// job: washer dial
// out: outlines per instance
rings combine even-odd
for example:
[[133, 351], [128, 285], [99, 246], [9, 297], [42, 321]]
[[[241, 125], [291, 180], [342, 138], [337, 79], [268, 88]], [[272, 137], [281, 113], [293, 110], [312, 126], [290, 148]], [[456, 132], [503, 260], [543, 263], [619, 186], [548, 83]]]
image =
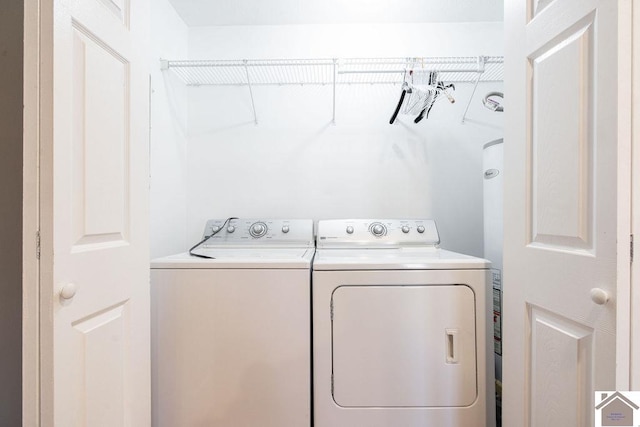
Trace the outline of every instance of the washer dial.
[[381, 237], [383, 236], [387, 233], [387, 229], [386, 228], [382, 223], [376, 222], [377, 223], [372, 223], [369, 228], [369, 230], [373, 235], [377, 237]]
[[249, 229], [250, 235], [255, 238], [259, 238], [263, 236], [267, 233], [268, 229], [267, 225], [263, 222], [256, 222], [251, 225]]

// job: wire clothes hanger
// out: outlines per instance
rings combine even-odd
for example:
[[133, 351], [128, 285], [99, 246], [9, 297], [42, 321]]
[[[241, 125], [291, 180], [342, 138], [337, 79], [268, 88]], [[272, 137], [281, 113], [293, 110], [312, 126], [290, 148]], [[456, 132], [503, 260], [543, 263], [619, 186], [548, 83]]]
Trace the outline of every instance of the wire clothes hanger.
[[[401, 86], [402, 91], [397, 105], [393, 113], [389, 122], [390, 124], [394, 123], [399, 113], [404, 101], [406, 94], [412, 92], [412, 90], [406, 81], [407, 71], [405, 68], [404, 74], [402, 88]], [[412, 75], [412, 71], [410, 71], [410, 75]]]
[[428, 116], [435, 103], [441, 95], [445, 95], [452, 104], [456, 101], [449, 92], [449, 89], [455, 90], [455, 84], [446, 84], [438, 78], [438, 73], [435, 71], [428, 71], [427, 86], [414, 84], [414, 71], [409, 69], [408, 73], [412, 83], [407, 82], [407, 73], [405, 70], [405, 76], [402, 87], [402, 92], [398, 103], [390, 120], [390, 124], [394, 123], [399, 113], [408, 114], [418, 114], [413, 123], [418, 123]]

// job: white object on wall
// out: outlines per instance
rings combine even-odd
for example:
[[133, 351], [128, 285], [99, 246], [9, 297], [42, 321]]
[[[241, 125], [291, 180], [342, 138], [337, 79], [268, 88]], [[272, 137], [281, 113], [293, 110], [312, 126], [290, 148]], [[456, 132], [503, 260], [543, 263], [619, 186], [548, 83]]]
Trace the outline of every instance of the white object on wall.
[[503, 170], [503, 139], [498, 139], [484, 145], [483, 154], [483, 186], [484, 206], [483, 210], [484, 224], [484, 257], [488, 259], [492, 262], [492, 268], [502, 271], [503, 235], [503, 179], [504, 175]]
[[494, 351], [496, 355], [495, 369], [496, 379], [502, 380], [502, 291], [503, 223], [503, 145], [503, 138], [484, 144], [483, 157], [483, 191], [484, 201], [483, 205], [484, 231], [484, 257], [492, 262], [492, 275], [494, 327]]

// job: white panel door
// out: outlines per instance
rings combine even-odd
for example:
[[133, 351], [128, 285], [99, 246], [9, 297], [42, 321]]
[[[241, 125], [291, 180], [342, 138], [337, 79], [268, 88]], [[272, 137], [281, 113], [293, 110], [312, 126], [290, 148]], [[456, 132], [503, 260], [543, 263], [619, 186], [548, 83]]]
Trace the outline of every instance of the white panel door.
[[505, 133], [505, 225], [504, 270], [506, 286], [504, 290], [503, 417], [505, 426], [549, 426], [580, 427], [593, 425], [594, 391], [615, 389], [616, 252], [617, 76], [617, 2], [613, 0], [522, 0], [504, 2], [507, 40], [505, 89], [510, 105]]
[[42, 10], [42, 114], [41, 177], [42, 243], [41, 302], [42, 426], [148, 426], [150, 422], [149, 296], [148, 241], [148, 78], [146, 51], [148, 36], [148, 2], [144, 0], [55, 0]]

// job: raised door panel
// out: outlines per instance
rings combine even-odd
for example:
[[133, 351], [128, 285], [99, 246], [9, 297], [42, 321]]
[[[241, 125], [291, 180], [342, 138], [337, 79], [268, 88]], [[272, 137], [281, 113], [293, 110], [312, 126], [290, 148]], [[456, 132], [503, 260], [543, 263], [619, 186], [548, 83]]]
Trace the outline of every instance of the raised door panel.
[[577, 250], [590, 252], [593, 248], [593, 166], [593, 135], [591, 128], [593, 122], [592, 35], [593, 23], [590, 18], [587, 23], [581, 23], [530, 56], [530, 118], [531, 140], [529, 156], [531, 165], [530, 190], [531, 243], [541, 248]]
[[527, 358], [530, 362], [530, 376], [529, 406], [531, 409], [530, 426], [549, 426], [578, 427], [589, 425], [592, 412], [590, 391], [593, 383], [593, 329], [534, 306], [529, 306], [529, 341]]
[[126, 365], [129, 358], [128, 350], [130, 346], [129, 337], [127, 333], [128, 327], [127, 313], [128, 307], [125, 303], [108, 309], [87, 318], [81, 319], [73, 323], [73, 327], [76, 332], [77, 353], [82, 355], [78, 379], [84, 392], [82, 401], [77, 403], [83, 408], [83, 425], [98, 427], [102, 426], [107, 427], [126, 425], [126, 370], [134, 367]]
[[73, 195], [74, 251], [92, 248], [126, 244], [129, 224], [129, 118], [130, 114], [129, 99], [129, 64], [127, 60], [85, 28], [76, 23], [74, 27], [73, 56], [73, 114], [72, 118], [73, 140]]

